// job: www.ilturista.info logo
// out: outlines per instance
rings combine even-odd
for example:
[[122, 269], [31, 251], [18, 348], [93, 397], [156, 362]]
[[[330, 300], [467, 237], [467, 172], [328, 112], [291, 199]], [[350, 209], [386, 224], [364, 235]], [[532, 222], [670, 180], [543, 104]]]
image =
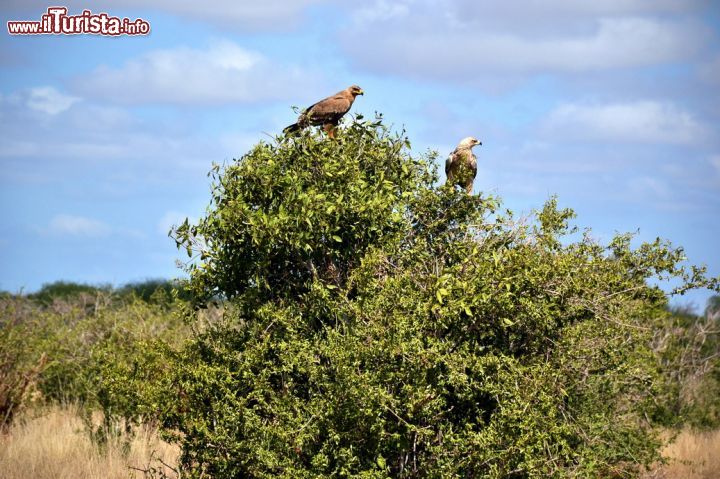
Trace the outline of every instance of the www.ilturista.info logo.
[[106, 13], [93, 14], [90, 10], [83, 10], [82, 14], [76, 15], [67, 15], [68, 11], [67, 7], [49, 7], [46, 14], [43, 14], [40, 21], [7, 21], [9, 35], [66, 34], [70, 35], [81, 34], [89, 34], [115, 36], [124, 35], [147, 35], [150, 31], [150, 23], [140, 18], [133, 20], [111, 16]]

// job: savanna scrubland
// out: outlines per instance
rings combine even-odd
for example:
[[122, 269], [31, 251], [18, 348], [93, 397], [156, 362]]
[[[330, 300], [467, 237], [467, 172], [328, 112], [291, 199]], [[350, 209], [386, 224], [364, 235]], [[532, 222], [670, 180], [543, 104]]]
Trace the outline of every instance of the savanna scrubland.
[[603, 244], [574, 223], [574, 213], [551, 198], [526, 218], [504, 208], [501, 199], [484, 193], [473, 195], [438, 183], [436, 152], [413, 153], [406, 136], [385, 129], [381, 119], [356, 118], [331, 140], [313, 131], [260, 143], [240, 159], [211, 170], [211, 202], [203, 219], [178, 225], [171, 234], [186, 260], [187, 281], [141, 283], [118, 289], [55, 282], [30, 295], [5, 294], [0, 301], [0, 411], [3, 429], [0, 468], [16, 477], [114, 477], [192, 477], [306, 478], [469, 477], [718, 477], [720, 450], [720, 298], [715, 296], [701, 313], [669, 307], [667, 288], [674, 295], [698, 287], [718, 290], [718, 280], [686, 262], [682, 249], [662, 240], [638, 244], [630, 234], [619, 234]]

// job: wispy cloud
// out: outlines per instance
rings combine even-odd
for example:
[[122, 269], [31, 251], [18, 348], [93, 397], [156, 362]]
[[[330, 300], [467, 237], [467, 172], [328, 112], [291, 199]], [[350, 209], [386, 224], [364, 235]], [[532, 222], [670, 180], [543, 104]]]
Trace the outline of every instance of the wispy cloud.
[[35, 86], [37, 87], [27, 88], [16, 91], [4, 96], [0, 95], [0, 119], [12, 117], [12, 112], [7, 110], [27, 109], [33, 112], [51, 116], [54, 116], [64, 112], [81, 100], [81, 98], [63, 93], [53, 86]]
[[81, 98], [63, 94], [53, 87], [45, 86], [30, 89], [27, 101], [27, 105], [31, 108], [51, 115], [55, 115], [68, 109]]
[[112, 230], [110, 226], [100, 221], [82, 216], [77, 216], [65, 214], [58, 214], [50, 220], [47, 230], [50, 234], [62, 236], [100, 237], [108, 236]]
[[707, 132], [706, 128], [688, 112], [672, 104], [653, 101], [636, 101], [627, 103], [591, 104], [565, 103], [552, 110], [542, 122], [542, 129], [547, 136], [560, 136], [565, 139], [578, 140], [673, 144], [692, 144], [702, 140]]
[[[186, 126], [188, 120], [182, 115], [164, 112], [155, 112], [156, 117], [150, 121], [128, 108], [119, 106], [105, 106], [92, 101], [83, 101], [69, 109], [54, 115], [45, 114], [27, 104], [27, 91], [13, 92], [0, 102], [0, 160], [14, 162], [15, 168], [0, 169], [0, 180], [23, 171], [45, 176], [56, 182], [65, 177], [77, 181], [81, 178], [96, 178], [89, 183], [97, 187], [108, 181], [129, 191], [137, 189], [151, 179], [169, 181], [190, 169], [196, 173], [205, 171], [212, 160], [220, 160], [233, 154], [216, 135], [201, 134]], [[67, 165], [73, 165], [69, 171]]]
[[114, 102], [129, 104], [182, 104], [256, 103], [293, 97], [298, 89], [308, 88], [318, 82], [315, 75], [296, 65], [277, 64], [259, 53], [242, 47], [232, 41], [217, 41], [205, 48], [193, 48], [183, 47], [151, 51], [128, 61], [119, 68], [101, 66], [90, 73], [77, 78], [74, 83], [75, 88], [88, 96]]

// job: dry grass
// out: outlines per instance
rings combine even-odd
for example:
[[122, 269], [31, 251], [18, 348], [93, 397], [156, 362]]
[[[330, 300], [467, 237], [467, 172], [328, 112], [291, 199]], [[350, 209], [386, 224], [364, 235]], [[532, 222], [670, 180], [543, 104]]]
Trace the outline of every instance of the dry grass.
[[151, 466], [164, 472], [169, 477], [177, 477], [175, 473], [161, 464], [156, 458], [160, 458], [169, 465], [174, 466], [179, 450], [159, 439], [155, 431], [148, 429], [141, 430], [131, 441], [129, 453], [123, 456], [121, 444], [111, 444], [103, 454], [91, 443], [80, 419], [72, 407], [56, 407], [42, 413], [31, 414], [20, 419], [10, 429], [8, 433], [0, 436], [0, 475], [4, 479], [39, 479], [142, 478], [146, 475], [128, 466], [147, 469]]
[[683, 431], [672, 444], [668, 444], [662, 454], [670, 460], [669, 464], [656, 468], [645, 476], [648, 479], [720, 479], [720, 430], [706, 432]]
[[[180, 449], [159, 439], [155, 430], [145, 428], [131, 441], [129, 453], [123, 456], [121, 444], [111, 445], [103, 454], [91, 443], [80, 419], [72, 407], [56, 407], [47, 411], [31, 414], [19, 419], [6, 434], [0, 436], [0, 476], [4, 479], [83, 479], [144, 478], [146, 474], [131, 467], [147, 470], [151, 466], [172, 478], [178, 477], [171, 469], [163, 466], [162, 462], [174, 467]], [[666, 447], [663, 453], [670, 461], [668, 465], [658, 467], [644, 475], [644, 479], [720, 479], [720, 430], [705, 433], [686, 431], [680, 434], [675, 441]]]

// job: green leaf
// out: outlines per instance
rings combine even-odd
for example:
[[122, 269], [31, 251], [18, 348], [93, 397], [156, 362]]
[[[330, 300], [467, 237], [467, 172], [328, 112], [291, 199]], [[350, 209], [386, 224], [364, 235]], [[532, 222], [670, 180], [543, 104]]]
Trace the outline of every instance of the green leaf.
[[436, 293], [436, 297], [439, 303], [440, 302], [442, 305], [443, 301], [443, 297], [448, 295], [449, 293], [447, 289], [443, 288], [439, 288]]

